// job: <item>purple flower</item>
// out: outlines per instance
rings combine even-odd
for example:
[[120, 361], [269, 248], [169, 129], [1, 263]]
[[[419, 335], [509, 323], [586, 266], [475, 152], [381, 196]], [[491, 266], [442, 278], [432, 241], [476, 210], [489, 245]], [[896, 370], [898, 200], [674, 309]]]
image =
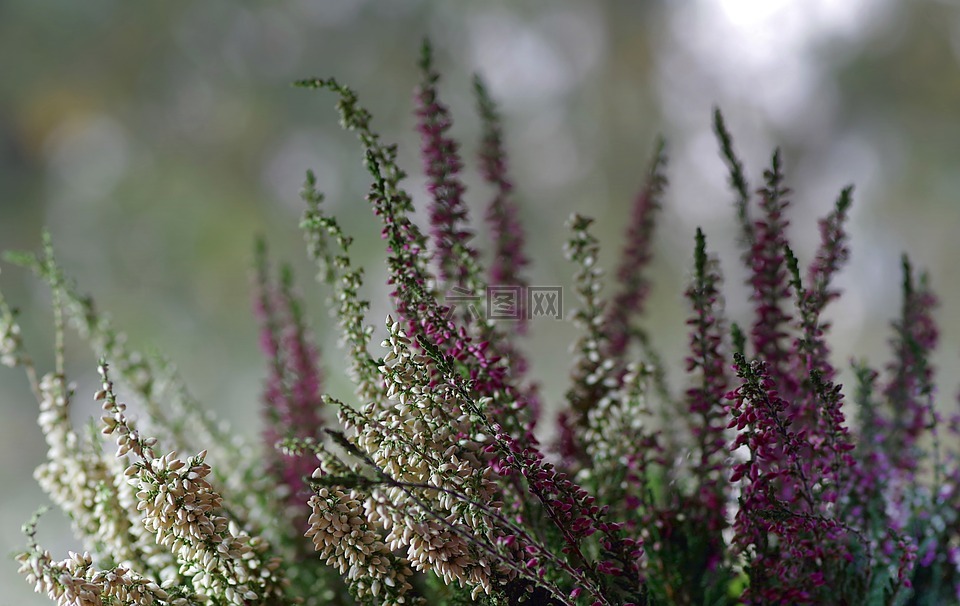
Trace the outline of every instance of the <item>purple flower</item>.
[[[522, 274], [522, 270], [530, 263], [524, 251], [525, 233], [518, 217], [518, 208], [512, 197], [513, 185], [507, 173], [507, 158], [499, 114], [481, 79], [477, 76], [474, 81], [474, 88], [483, 130], [479, 154], [480, 172], [484, 180], [495, 188], [495, 194], [487, 209], [486, 216], [494, 244], [489, 272], [489, 285], [504, 285], [529, 286], [528, 281]], [[520, 314], [516, 325], [518, 333], [525, 334], [527, 326], [527, 314]]]
[[640, 193], [636, 197], [631, 218], [626, 231], [626, 244], [622, 253], [617, 271], [617, 280], [621, 290], [612, 299], [606, 315], [607, 355], [616, 360], [623, 357], [631, 340], [635, 337], [636, 329], [633, 325], [636, 318], [642, 315], [650, 288], [645, 272], [652, 257], [652, 247], [656, 216], [660, 209], [660, 199], [667, 183], [664, 171], [666, 162], [665, 145], [662, 140], [657, 143], [655, 154], [648, 171], [646, 180]]
[[318, 364], [319, 353], [309, 337], [300, 303], [292, 290], [292, 273], [288, 267], [282, 268], [279, 284], [273, 285], [270, 280], [265, 246], [258, 246], [256, 279], [257, 289], [254, 307], [261, 324], [260, 345], [269, 362], [269, 368], [263, 394], [265, 424], [262, 436], [268, 451], [268, 468], [288, 490], [287, 500], [291, 506], [301, 510], [305, 519], [307, 512], [305, 499], [309, 492], [304, 479], [310, 476], [316, 467], [316, 460], [310, 451], [295, 455], [282, 454], [277, 448], [277, 443], [283, 438], [319, 439], [323, 425], [320, 414], [322, 379]]
[[915, 472], [925, 454], [918, 441], [929, 428], [935, 431], [939, 419], [933, 407], [934, 388], [932, 382], [933, 371], [928, 359], [938, 342], [938, 330], [931, 314], [939, 302], [930, 289], [925, 274], [915, 281], [910, 261], [904, 256], [903, 261], [903, 298], [901, 316], [893, 325], [895, 336], [892, 342], [895, 359], [888, 367], [891, 377], [883, 392], [890, 405], [890, 432], [886, 446], [894, 468], [908, 472]]
[[415, 96], [416, 103], [417, 129], [421, 135], [421, 148], [425, 173], [428, 179], [427, 188], [432, 197], [430, 216], [439, 283], [445, 288], [456, 286], [472, 288], [477, 285], [476, 267], [473, 262], [478, 253], [466, 244], [474, 236], [467, 225], [468, 212], [462, 198], [465, 189], [458, 175], [463, 165], [458, 153], [458, 143], [446, 135], [452, 124], [448, 108], [439, 101], [436, 87], [440, 76], [432, 67], [432, 51], [428, 42], [424, 42], [420, 64], [422, 79]]
[[694, 283], [686, 290], [686, 296], [693, 306], [693, 316], [686, 321], [691, 328], [689, 343], [691, 355], [686, 360], [687, 372], [699, 374], [699, 382], [687, 390], [688, 420], [699, 458], [693, 469], [697, 484], [698, 498], [698, 512], [705, 527], [714, 532], [726, 527], [726, 509], [729, 487], [721, 473], [729, 456], [724, 397], [728, 390], [727, 361], [721, 350], [725, 328], [720, 290], [721, 280], [717, 259], [708, 256], [704, 234], [698, 228], [696, 239]]
[[[852, 444], [842, 439], [846, 434], [840, 429], [836, 440], [821, 443], [807, 432], [794, 430], [787, 412], [789, 404], [780, 396], [768, 365], [759, 360], [748, 364], [741, 354], [736, 354], [736, 368], [742, 384], [729, 395], [733, 419], [729, 425], [738, 431], [733, 447], [747, 446], [750, 458], [735, 465], [730, 482], [741, 482], [742, 491], [734, 525], [734, 549], [747, 556], [752, 582], [742, 598], [749, 604], [790, 603], [820, 603], [815, 587], [829, 585], [825, 578], [810, 575], [839, 572], [850, 558], [850, 545], [855, 540], [848, 527], [836, 518], [830, 493], [846, 486], [848, 469], [855, 464], [849, 454]], [[839, 409], [839, 391], [823, 384], [820, 397], [834, 400], [825, 407]]]
[[774, 153], [771, 170], [765, 171], [766, 188], [759, 190], [762, 217], [753, 224], [754, 240], [745, 258], [750, 272], [748, 283], [751, 288], [750, 300], [754, 302], [755, 318], [751, 331], [751, 341], [756, 357], [769, 364], [771, 376], [777, 379], [781, 389], [791, 394], [796, 390], [789, 372], [790, 351], [784, 343], [791, 317], [784, 309], [790, 294], [785, 260], [787, 219], [783, 216], [789, 203], [786, 196], [791, 192], [784, 185], [780, 154], [779, 149]]

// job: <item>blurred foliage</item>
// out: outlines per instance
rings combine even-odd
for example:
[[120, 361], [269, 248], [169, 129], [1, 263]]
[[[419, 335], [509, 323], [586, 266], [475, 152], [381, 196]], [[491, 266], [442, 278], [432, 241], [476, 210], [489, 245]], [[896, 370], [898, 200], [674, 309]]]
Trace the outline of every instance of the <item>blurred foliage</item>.
[[[774, 144], [784, 144], [788, 183], [796, 190], [794, 219], [801, 256], [814, 245], [813, 214], [823, 214], [844, 184], [857, 182], [852, 222], [853, 265], [840, 278], [852, 295], [834, 312], [838, 353], [869, 352], [874, 364], [886, 360], [883, 325], [896, 314], [898, 255], [907, 250], [943, 297], [940, 377], [956, 376], [960, 320], [960, 264], [956, 264], [960, 149], [960, 12], [954, 2], [859, 0], [837, 10], [831, 2], [531, 2], [447, 3], [436, 1], [289, 0], [275, 3], [176, 0], [154, 3], [3, 0], [0, 14], [0, 249], [38, 249], [42, 226], [48, 226], [66, 269], [143, 347], [160, 349], [174, 358], [199, 397], [252, 435], [262, 371], [250, 309], [249, 272], [255, 235], [264, 234], [277, 256], [292, 262], [301, 280], [336, 395], [347, 395], [322, 290], [314, 285], [297, 224], [302, 207], [297, 194], [305, 169], [314, 168], [330, 203], [366, 254], [370, 285], [379, 282], [382, 245], [363, 199], [367, 184], [351, 135], [340, 132], [330, 99], [289, 87], [296, 78], [333, 75], [357, 89], [386, 140], [398, 141], [415, 197], [423, 192], [411, 111], [417, 49], [424, 35], [436, 43], [444, 100], [453, 108], [455, 134], [464, 142], [477, 142], [478, 123], [470, 96], [470, 75], [481, 70], [502, 105], [512, 166], [531, 239], [534, 283], [568, 285], [570, 270], [560, 254], [563, 221], [574, 209], [594, 216], [608, 262], [623, 243], [620, 232], [655, 134], [665, 134], [672, 162], [651, 298], [657, 341], [676, 344], [663, 358], [678, 361], [683, 335], [681, 299], [696, 225], [703, 224], [713, 242], [733, 241], [732, 200], [710, 132], [710, 107], [721, 105], [749, 165], [760, 166]], [[6, 554], [24, 543], [18, 528], [42, 498], [29, 473], [42, 456], [33, 406], [22, 377], [3, 371], [0, 384], [4, 421], [0, 426], [0, 544]], [[28, 343], [42, 364], [49, 351], [49, 306], [24, 272], [5, 265], [1, 278], [12, 302], [22, 308]], [[534, 324], [530, 348], [534, 374], [563, 365], [569, 333]], [[0, 567], [1, 604], [42, 604], [9, 563]], [[69, 368], [90, 393], [96, 356], [74, 342]], [[490, 196], [470, 171], [468, 199], [476, 213]], [[721, 251], [730, 282], [740, 276], [733, 247]], [[72, 546], [68, 536], [40, 538], [54, 550]], [[544, 385], [548, 405], [568, 386]], [[954, 393], [940, 393], [942, 407], [952, 406]], [[729, 300], [734, 319], [744, 301]], [[463, 150], [472, 169], [475, 148]]]

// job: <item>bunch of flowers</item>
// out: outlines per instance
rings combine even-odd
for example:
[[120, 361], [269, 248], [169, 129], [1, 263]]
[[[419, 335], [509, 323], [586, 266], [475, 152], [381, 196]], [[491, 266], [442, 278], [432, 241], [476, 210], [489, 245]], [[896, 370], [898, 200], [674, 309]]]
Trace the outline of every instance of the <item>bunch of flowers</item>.
[[[481, 174], [494, 193], [485, 210], [494, 249], [475, 249], [458, 144], [449, 135], [450, 111], [439, 99], [437, 74], [425, 44], [415, 102], [429, 195], [429, 231], [415, 224], [394, 147], [381, 141], [353, 91], [331, 79], [304, 80], [299, 86], [333, 92], [343, 126], [357, 134], [372, 184], [367, 199], [382, 225], [393, 309], [380, 350], [373, 346], [362, 272], [350, 259], [351, 238], [325, 209], [315, 178], [309, 173], [303, 191], [306, 246], [331, 294], [355, 395], [349, 403], [324, 394], [320, 360], [288, 267], [276, 279], [264, 244], [257, 245], [255, 304], [267, 366], [262, 451], [227, 431], [192, 399], [168, 360], [133, 352], [122, 333], [62, 274], [48, 237], [41, 253], [7, 257], [34, 270], [52, 289], [56, 336], [54, 369], [42, 374], [24, 348], [15, 310], [0, 296], [0, 361], [24, 370], [39, 405], [39, 422], [50, 450], [35, 476], [54, 503], [66, 513], [87, 550], [58, 560], [35, 541], [37, 518], [25, 526], [29, 547], [17, 557], [26, 579], [60, 605], [450, 604], [602, 606], [764, 604], [960, 604], [960, 458], [939, 446], [944, 433], [957, 438], [960, 422], [943, 423], [937, 412], [930, 355], [936, 345], [935, 296], [904, 258], [902, 315], [894, 324], [892, 360], [883, 374], [860, 363], [855, 370], [856, 430], [848, 421], [850, 408], [831, 359], [823, 310], [840, 295], [831, 282], [849, 255], [844, 227], [853, 193], [846, 188], [820, 225], [821, 245], [804, 272], [786, 237], [789, 196], [779, 151], [753, 191], [718, 111], [714, 123], [735, 198], [754, 317], [741, 327], [725, 318], [720, 265], [697, 229], [689, 289], [687, 387], [675, 397], [643, 325], [653, 233], [666, 180], [664, 144], [658, 142], [632, 214], [613, 296], [606, 296], [590, 218], [574, 215], [566, 248], [579, 300], [569, 388], [557, 411], [556, 442], [543, 446], [535, 435], [542, 408], [517, 337], [527, 331], [522, 308], [514, 325], [445, 305], [444, 293], [479, 293], [488, 285], [525, 289], [527, 258], [496, 107], [478, 78], [475, 89], [484, 132], [478, 155]], [[76, 396], [64, 369], [64, 335], [73, 326], [98, 354], [103, 416], [86, 435], [70, 425], [68, 410]], [[657, 409], [683, 422], [675, 432], [658, 430]], [[122, 397], [142, 411], [143, 426], [132, 421]]]

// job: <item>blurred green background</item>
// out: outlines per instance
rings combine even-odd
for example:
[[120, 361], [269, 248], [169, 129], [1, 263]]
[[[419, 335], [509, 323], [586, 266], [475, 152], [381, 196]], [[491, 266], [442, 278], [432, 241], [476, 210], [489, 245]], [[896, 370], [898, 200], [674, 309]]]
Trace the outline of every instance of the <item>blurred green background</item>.
[[[425, 35], [434, 41], [444, 100], [451, 106], [467, 163], [468, 202], [477, 217], [491, 196], [473, 171], [478, 129], [469, 82], [473, 72], [483, 73], [502, 106], [513, 173], [530, 239], [533, 284], [568, 285], [571, 271], [560, 251], [567, 234], [561, 225], [574, 210], [596, 217], [608, 269], [615, 263], [626, 218], [657, 133], [668, 137], [671, 181], [656, 243], [650, 325], [665, 360], [679, 369], [685, 338], [682, 293], [689, 274], [694, 229], [701, 224], [727, 271], [727, 307], [734, 320], [746, 318], [746, 296], [734, 240], [732, 198], [710, 129], [711, 107], [721, 106], [755, 185], [774, 145], [782, 145], [794, 198], [792, 235], [802, 260], [808, 261], [818, 238], [814, 219], [827, 212], [843, 185], [857, 184], [851, 223], [853, 259], [839, 280], [847, 295], [831, 309], [837, 362], [865, 354], [876, 366], [887, 362], [888, 322], [899, 310], [899, 255], [907, 250], [941, 293], [940, 406], [950, 412], [955, 404], [960, 318], [960, 203], [960, 9], [956, 2], [872, 0], [776, 0], [475, 3], [338, 0], [122, 2], [118, 0], [3, 0], [0, 4], [0, 249], [38, 249], [42, 228], [49, 228], [66, 270], [109, 311], [137, 348], [162, 350], [177, 361], [196, 395], [246, 435], [256, 437], [258, 395], [263, 374], [249, 302], [252, 243], [262, 233], [276, 256], [294, 263], [323, 351], [329, 391], [349, 399], [334, 330], [296, 225], [303, 208], [297, 194], [306, 168], [314, 168], [330, 205], [357, 240], [356, 261], [366, 264], [374, 325], [387, 313], [378, 227], [363, 199], [368, 183], [353, 136], [340, 132], [331, 96], [290, 88], [298, 77], [333, 76], [357, 89], [386, 140], [399, 142], [410, 191], [424, 201], [411, 108], [419, 43]], [[46, 453], [23, 375], [0, 368], [0, 549], [5, 557], [24, 544], [19, 527], [45, 499], [30, 476]], [[52, 365], [49, 296], [23, 269], [3, 265], [2, 289], [21, 310], [27, 344], [43, 370]], [[549, 406], [563, 397], [572, 327], [548, 320], [536, 320], [527, 346]], [[78, 384], [76, 422], [89, 417], [96, 356], [73, 338], [68, 369]], [[47, 604], [18, 575], [7, 557], [0, 563], [0, 605]], [[76, 546], [62, 517], [45, 516], [39, 538], [58, 557]], [[682, 375], [670, 371], [676, 390]]]

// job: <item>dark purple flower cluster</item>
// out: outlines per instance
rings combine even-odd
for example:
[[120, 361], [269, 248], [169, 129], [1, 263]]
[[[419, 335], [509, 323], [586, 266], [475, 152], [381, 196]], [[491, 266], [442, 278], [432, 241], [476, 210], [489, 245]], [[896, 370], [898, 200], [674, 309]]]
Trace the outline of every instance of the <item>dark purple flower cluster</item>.
[[[733, 448], [744, 446], [749, 450], [749, 459], [735, 465], [729, 482], [740, 482], [742, 486], [739, 506], [734, 524], [734, 547], [749, 556], [751, 585], [742, 597], [749, 603], [822, 603], [822, 588], [834, 580], [827, 576], [853, 559], [847, 548], [853, 533], [835, 515], [839, 493], [846, 479], [839, 474], [844, 468], [832, 465], [832, 459], [815, 456], [817, 435], [793, 428], [787, 404], [778, 393], [767, 364], [758, 360], [748, 364], [740, 354], [736, 359], [741, 386], [727, 396], [733, 401], [731, 426], [738, 432]], [[843, 456], [853, 448], [850, 443], [834, 444], [833, 455], [850, 465], [853, 458]]]
[[[730, 384], [723, 350], [725, 329], [720, 288], [721, 280], [717, 259], [708, 256], [704, 233], [698, 229], [696, 239], [694, 282], [686, 292], [687, 299], [691, 302], [694, 314], [687, 322], [691, 329], [689, 340], [690, 354], [686, 361], [686, 372], [699, 374], [699, 381], [686, 390], [689, 430], [694, 442], [698, 459], [692, 469], [696, 479], [697, 497], [694, 501], [698, 513], [715, 540], [719, 539], [719, 531], [726, 527], [725, 512], [731, 486], [724, 476], [728, 456], [727, 413], [723, 403]], [[720, 551], [718, 542], [712, 546], [711, 559], [719, 563]]]

